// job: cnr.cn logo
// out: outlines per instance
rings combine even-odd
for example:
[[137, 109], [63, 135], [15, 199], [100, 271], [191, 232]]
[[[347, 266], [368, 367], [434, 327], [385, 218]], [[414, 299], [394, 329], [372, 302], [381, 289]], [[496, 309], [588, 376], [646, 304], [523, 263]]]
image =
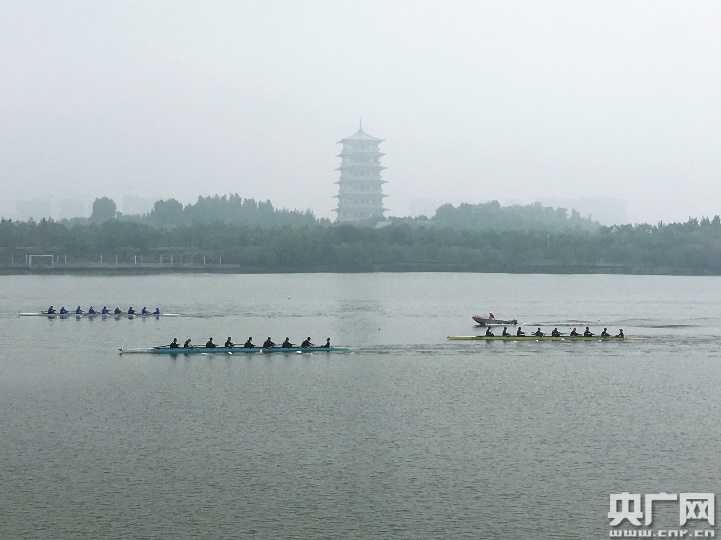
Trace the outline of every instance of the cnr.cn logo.
[[686, 493], [672, 494], [668, 493], [646, 494], [643, 506], [642, 503], [642, 495], [624, 492], [619, 494], [610, 494], [610, 510], [607, 517], [611, 520], [610, 526], [618, 526], [626, 519], [631, 525], [642, 526], [641, 519], [646, 527], [651, 524], [653, 519], [653, 506], [655, 502], [670, 501], [679, 501], [679, 525], [683, 526], [690, 520], [698, 520], [707, 522], [711, 526], [715, 526], [715, 493]]

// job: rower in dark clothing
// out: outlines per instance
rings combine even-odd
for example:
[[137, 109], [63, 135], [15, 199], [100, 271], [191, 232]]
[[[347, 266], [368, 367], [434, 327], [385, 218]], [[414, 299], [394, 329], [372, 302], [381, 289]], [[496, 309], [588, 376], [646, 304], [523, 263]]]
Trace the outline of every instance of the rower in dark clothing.
[[306, 348], [315, 347], [314, 343], [313, 345], [310, 337], [306, 337], [308, 338], [302, 342], [301, 347], [302, 348]]
[[156, 307], [154, 312], [152, 313], [155, 315], [159, 315], [161, 314], [159, 309], [160, 308]]
[[191, 342], [192, 341], [190, 338], [186, 340], [183, 345], [183, 348], [193, 348], [193, 346]]
[[47, 314], [55, 314], [56, 312], [56, 311], [52, 305], [47, 309]]
[[516, 336], [519, 337], [527, 335], [523, 332], [521, 327], [519, 326], [517, 329]]
[[288, 337], [286, 337], [281, 346], [283, 348], [292, 348], [295, 346], [290, 342]]
[[114, 314], [118, 315], [122, 313], [121, 308], [120, 310], [119, 306], [116, 306], [115, 311], [114, 309]]
[[601, 334], [601, 337], [611, 337], [607, 330], [607, 328], [604, 328]]
[[485, 334], [486, 337], [495, 337], [493, 332], [492, 332], [490, 327], [487, 327]]
[[324, 348], [331, 348], [331, 345], [330, 338], [327, 338], [326, 343], [320, 347]]
[[551, 333], [551, 336], [554, 337], [559, 337], [562, 335], [559, 330], [558, 332], [557, 326], [556, 329], [555, 327]]
[[175, 348], [179, 348], [180, 346], [177, 341], [177, 338], [174, 338], [170, 345], [170, 348], [174, 349]]
[[148, 315], [149, 313], [146, 306], [144, 306], [141, 311], [141, 314], [144, 315]]
[[584, 337], [592, 337], [596, 334], [594, 334], [590, 331], [588, 326], [587, 326], [584, 332]]
[[59, 312], [62, 316], [63, 315], [68, 313], [68, 310], [63, 306], [62, 305]]
[[244, 347], [245, 348], [253, 348], [257, 347], [252, 343], [252, 337], [249, 337], [247, 341], [245, 342]]
[[574, 327], [570, 333], [570, 337], [580, 337], [580, 335], [577, 331], [575, 327]]
[[543, 337], [545, 334], [541, 331], [540, 326], [534, 334], [534, 336], [539, 337]]
[[213, 348], [217, 347], [216, 344], [213, 343], [213, 339], [214, 338], [210, 337], [205, 346], [207, 348]]
[[93, 306], [90, 306], [88, 310], [88, 314], [96, 314], [96, 311]]
[[511, 336], [512, 335], [508, 332], [507, 327], [504, 327], [503, 329], [502, 336], [507, 337]]
[[101, 311], [101, 312], [103, 315], [107, 315], [109, 312], [108, 308], [105, 306], [104, 305]]
[[235, 346], [231, 340], [231, 337], [229, 336], [226, 341], [224, 345], [225, 348], [231, 348]]
[[263, 344], [262, 348], [272, 348], [278, 346], [272, 341], [270, 336], [268, 336], [268, 337]]
[[76, 311], [75, 309], [75, 314], [78, 315], [83, 314], [83, 311], [80, 306], [77, 306]]
[[131, 306], [130, 306], [127, 312], [128, 315], [131, 315], [136, 313], [133, 307]]
[[623, 329], [619, 329], [619, 334], [613, 337], [624, 339], [625, 339], [625, 335], [624, 334]]

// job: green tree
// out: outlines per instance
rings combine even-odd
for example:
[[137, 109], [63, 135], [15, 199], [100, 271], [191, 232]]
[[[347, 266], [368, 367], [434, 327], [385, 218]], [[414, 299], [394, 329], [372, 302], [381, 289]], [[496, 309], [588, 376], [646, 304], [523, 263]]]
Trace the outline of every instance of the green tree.
[[154, 207], [150, 215], [151, 221], [157, 225], [166, 226], [180, 226], [183, 222], [183, 205], [178, 201], [174, 199], [169, 199], [167, 200], [160, 200], [155, 202]]
[[91, 218], [92, 221], [97, 222], [103, 222], [112, 219], [116, 217], [117, 209], [116, 203], [111, 199], [107, 197], [100, 198], [96, 198], [93, 204], [93, 208]]

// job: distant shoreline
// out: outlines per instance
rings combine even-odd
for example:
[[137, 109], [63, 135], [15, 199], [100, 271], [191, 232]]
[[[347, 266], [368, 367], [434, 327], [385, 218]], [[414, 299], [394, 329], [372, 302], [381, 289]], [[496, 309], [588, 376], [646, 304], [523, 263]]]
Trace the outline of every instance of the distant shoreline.
[[334, 273], [342, 274], [357, 273], [420, 273], [430, 272], [447, 273], [480, 273], [535, 274], [564, 275], [587, 274], [646, 275], [713, 276], [721, 274], [692, 272], [687, 269], [661, 268], [653, 270], [617, 265], [527, 265], [512, 267], [500, 267], [480, 269], [473, 265], [430, 263], [367, 264], [351, 269], [337, 265], [320, 264], [309, 267], [288, 267], [278, 266], [262, 268], [236, 264], [150, 263], [92, 263], [90, 264], [57, 264], [53, 266], [0, 265], [0, 275], [106, 275], [110, 276], [176, 274], [279, 274]]

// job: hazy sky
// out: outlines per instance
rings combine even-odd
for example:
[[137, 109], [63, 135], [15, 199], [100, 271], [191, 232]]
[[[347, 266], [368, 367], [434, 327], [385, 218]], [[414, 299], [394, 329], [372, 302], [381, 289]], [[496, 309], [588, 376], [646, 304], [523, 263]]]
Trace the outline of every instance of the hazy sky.
[[0, 215], [13, 214], [16, 199], [77, 197], [89, 201], [106, 194], [120, 203], [124, 194], [194, 202], [198, 195], [232, 193], [273, 202], [276, 206], [312, 210], [319, 216], [334, 217], [339, 140], [356, 132], [361, 117], [366, 132], [383, 139], [386, 204], [392, 215], [406, 215], [413, 197], [447, 202], [600, 196], [628, 200], [631, 221], [670, 221], [721, 213], [721, 2], [644, 0], [564, 1], [229, 1], [64, 1], [0, 0]]

